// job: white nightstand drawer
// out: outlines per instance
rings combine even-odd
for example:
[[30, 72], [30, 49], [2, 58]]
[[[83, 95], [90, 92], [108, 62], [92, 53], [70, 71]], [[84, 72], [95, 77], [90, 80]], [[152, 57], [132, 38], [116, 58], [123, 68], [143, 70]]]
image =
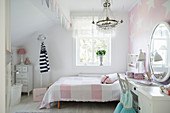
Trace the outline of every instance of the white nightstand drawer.
[[28, 81], [26, 80], [22, 80], [22, 84], [24, 85], [28, 85]]
[[17, 78], [21, 78], [21, 74], [16, 74], [16, 78], [19, 79]]
[[16, 70], [20, 72], [22, 72], [22, 67], [20, 66], [16, 66]]
[[22, 92], [27, 92], [28, 90], [28, 86], [23, 86], [22, 88]]
[[23, 72], [28, 72], [28, 70], [27, 66], [23, 66], [22, 71]]
[[16, 80], [16, 83], [18, 83], [22, 84], [22, 80], [18, 80], [20, 79]]
[[18, 83], [23, 84], [22, 91], [23, 92], [27, 92], [28, 93], [28, 97], [31, 90], [32, 92], [33, 86], [33, 66], [31, 65], [18, 64], [20, 65], [16, 65], [16, 71], [19, 71], [19, 73], [15, 73], [16, 75], [15, 80], [16, 78], [16, 83]]
[[22, 78], [27, 79], [27, 73], [18, 73], [20, 74], [16, 74], [16, 78]]
[[16, 82], [17, 83], [23, 84], [24, 85], [28, 85], [28, 81], [27, 80], [17, 79]]

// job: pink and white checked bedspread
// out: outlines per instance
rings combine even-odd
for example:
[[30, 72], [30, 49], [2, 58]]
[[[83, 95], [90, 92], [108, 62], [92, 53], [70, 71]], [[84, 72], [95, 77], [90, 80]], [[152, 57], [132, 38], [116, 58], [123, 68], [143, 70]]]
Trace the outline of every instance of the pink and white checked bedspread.
[[49, 104], [56, 101], [81, 101], [102, 102], [119, 100], [120, 98], [120, 88], [118, 80], [112, 84], [101, 84], [101, 82], [100, 77], [62, 77], [57, 81], [49, 88], [44, 96], [43, 100], [42, 100], [40, 108], [50, 108], [50, 106]]

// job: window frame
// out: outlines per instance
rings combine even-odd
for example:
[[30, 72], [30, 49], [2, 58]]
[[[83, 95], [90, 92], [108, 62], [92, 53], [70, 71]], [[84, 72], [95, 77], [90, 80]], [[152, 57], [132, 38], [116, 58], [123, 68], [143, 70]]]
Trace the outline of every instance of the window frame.
[[106, 49], [107, 53], [105, 54], [109, 54], [107, 56], [107, 61], [109, 62], [103, 63], [103, 66], [111, 66], [111, 44], [112, 44], [111, 40], [111, 36], [109, 37], [110, 36], [106, 36], [102, 37], [104, 36], [89, 37], [84, 37], [82, 36], [80, 37], [73, 38], [73, 50], [74, 54], [73, 56], [74, 60], [72, 61], [75, 63], [73, 63], [76, 67], [79, 66], [88, 66], [86, 67], [93, 66], [100, 66], [99, 63], [100, 62], [96, 62], [95, 64], [94, 59], [95, 55], [94, 50], [94, 45], [92, 45], [93, 50], [92, 48], [93, 53], [92, 54], [92, 58], [93, 62], [91, 63], [81, 63], [80, 60], [80, 54], [79, 56], [80, 52], [79, 53], [80, 49], [80, 39], [85, 39], [83, 38], [88, 39], [106, 39], [107, 43], [107, 51]]

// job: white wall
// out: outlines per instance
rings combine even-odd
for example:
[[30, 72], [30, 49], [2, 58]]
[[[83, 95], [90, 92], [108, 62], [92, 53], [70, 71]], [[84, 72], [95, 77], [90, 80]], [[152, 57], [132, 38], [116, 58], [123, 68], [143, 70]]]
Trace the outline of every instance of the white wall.
[[[50, 82], [52, 82], [56, 81], [59, 77], [64, 76], [74, 75], [80, 73], [105, 73], [120, 72], [124, 72], [126, 71], [126, 67], [128, 50], [128, 16], [127, 14], [123, 14], [125, 19], [124, 18], [124, 23], [119, 25], [118, 29], [117, 27], [117, 32], [115, 37], [112, 37], [112, 48], [111, 46], [112, 52], [112, 59], [111, 66], [109, 67], [75, 67], [73, 64], [73, 39], [71, 33], [60, 26], [59, 25], [55, 25], [47, 30], [41, 31], [47, 38], [48, 39], [44, 42], [47, 47], [49, 58], [51, 70], [49, 74], [43, 76], [44, 80], [43, 79], [43, 84], [46, 85]], [[27, 55], [30, 59], [30, 60], [34, 66], [34, 87], [39, 87], [40, 83], [39, 63], [39, 59], [40, 43], [37, 39], [38, 35], [38, 33], [34, 33], [33, 35], [29, 36], [31, 39], [30, 41], [24, 44], [27, 51], [26, 57]]]
[[50, 13], [48, 9], [44, 9], [41, 5], [41, 1], [35, 0], [11, 0], [11, 34], [13, 48], [11, 49], [14, 50], [13, 63], [14, 65], [19, 63], [18, 57], [19, 58], [21, 57], [16, 54], [16, 49], [22, 47], [26, 49], [27, 53], [28, 54], [24, 55], [29, 57], [31, 62], [34, 66], [34, 87], [40, 87], [39, 61], [40, 43], [37, 39], [38, 35], [42, 32], [47, 38], [45, 43], [47, 47], [50, 63], [51, 70], [49, 74], [43, 75], [43, 86], [47, 86], [49, 82], [53, 82], [57, 80], [60, 76], [64, 76], [73, 75], [80, 73], [105, 73], [118, 72], [122, 72], [126, 71], [127, 56], [128, 50], [128, 14], [117, 13], [116, 16], [120, 19], [124, 18], [124, 23], [118, 26], [117, 31], [116, 37], [112, 37], [112, 50], [111, 67], [75, 67], [73, 64], [73, 39], [71, 34], [72, 33], [61, 27], [56, 17], [56, 22], [54, 22], [55, 18], [52, 14], [47, 14]]
[[30, 36], [36, 32], [40, 32], [41, 30], [48, 29], [48, 27], [50, 27], [54, 24], [59, 23], [59, 21], [55, 13], [52, 12], [50, 8], [47, 8], [45, 3], [44, 1], [44, 5], [41, 4], [41, 0], [11, 0], [11, 41], [13, 46], [24, 46], [23, 44], [29, 40], [30, 40]]

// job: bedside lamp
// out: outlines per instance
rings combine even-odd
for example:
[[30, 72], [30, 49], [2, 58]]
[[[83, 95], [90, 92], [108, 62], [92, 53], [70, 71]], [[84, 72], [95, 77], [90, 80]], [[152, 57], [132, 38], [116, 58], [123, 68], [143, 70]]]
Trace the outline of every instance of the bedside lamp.
[[24, 64], [24, 56], [22, 55], [26, 54], [26, 50], [23, 48], [19, 49], [18, 49], [17, 53], [21, 56], [21, 64]]
[[146, 58], [145, 57], [144, 52], [143, 54], [142, 49], [140, 49], [139, 58], [138, 56], [138, 61], [145, 61]]
[[[143, 68], [145, 72], [148, 70], [146, 69], [146, 63], [145, 60], [146, 60], [146, 57], [144, 52], [142, 52], [142, 49], [140, 49], [140, 52], [138, 57], [138, 61], [142, 62], [142, 65], [141, 65], [141, 63], [140, 64], [138, 63], [138, 72], [140, 72], [143, 73], [143, 70], [141, 70]], [[143, 74], [141, 76], [143, 76], [144, 77], [144, 75]], [[141, 67], [141, 66], [143, 66]], [[140, 66], [140, 67], [139, 67]]]

